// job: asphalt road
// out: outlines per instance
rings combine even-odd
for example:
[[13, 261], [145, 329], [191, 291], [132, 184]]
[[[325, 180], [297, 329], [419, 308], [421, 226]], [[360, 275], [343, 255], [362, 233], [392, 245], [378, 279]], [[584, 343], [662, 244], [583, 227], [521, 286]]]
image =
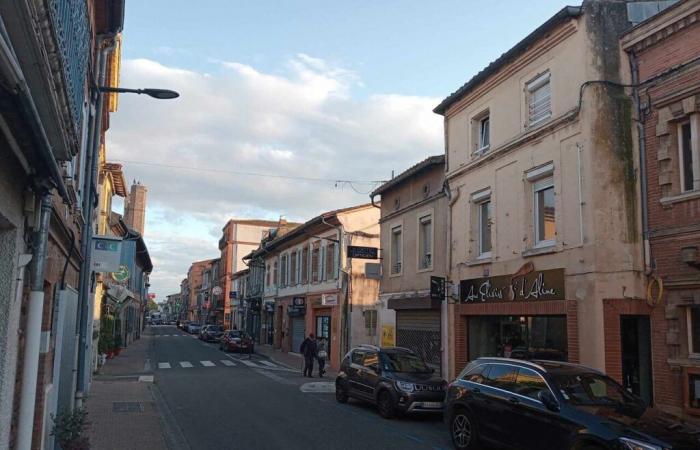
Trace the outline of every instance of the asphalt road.
[[219, 351], [215, 344], [206, 344], [171, 326], [151, 327], [156, 340], [150, 355], [169, 441], [174, 450], [197, 449], [324, 449], [451, 449], [448, 433], [439, 416], [418, 416], [389, 420], [381, 418], [372, 406], [351, 400], [347, 405], [335, 402], [331, 380], [304, 379], [298, 371], [285, 368], [256, 355], [249, 361], [244, 357]]

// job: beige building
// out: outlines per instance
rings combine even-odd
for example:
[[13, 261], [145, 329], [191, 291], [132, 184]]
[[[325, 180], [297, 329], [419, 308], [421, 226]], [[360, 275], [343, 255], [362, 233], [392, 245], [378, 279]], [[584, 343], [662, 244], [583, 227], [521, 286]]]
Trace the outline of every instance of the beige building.
[[134, 181], [127, 196], [126, 196], [124, 204], [124, 220], [128, 227], [138, 232], [139, 234], [144, 235], [145, 231], [145, 225], [147, 201], [147, 187], [136, 181]]
[[[459, 285], [459, 292], [455, 289], [449, 315], [453, 356], [448, 376], [456, 374], [468, 361], [480, 356], [522, 356], [565, 359], [605, 370], [612, 364], [623, 364], [619, 357], [606, 364], [606, 354], [615, 345], [620, 346], [621, 334], [607, 334], [603, 318], [620, 322], [622, 311], [614, 306], [622, 299], [645, 300], [638, 192], [635, 174], [638, 168], [631, 135], [633, 110], [629, 95], [618, 83], [625, 83], [627, 64], [617, 51], [617, 37], [627, 24], [625, 3], [586, 2], [580, 7], [566, 7], [448, 97], [434, 110], [445, 117], [446, 155], [446, 177], [450, 195], [448, 247], [451, 282]], [[648, 324], [641, 320], [622, 332], [637, 332], [637, 355], [642, 367], [629, 377], [650, 377], [643, 365], [649, 359]]]
[[[443, 355], [447, 344], [446, 321], [447, 306], [443, 298], [430, 298], [431, 277], [445, 278], [446, 274], [447, 237], [447, 198], [444, 188], [444, 155], [430, 157], [410, 168], [376, 189], [371, 195], [373, 202], [379, 195], [381, 199], [381, 280], [379, 300], [386, 317], [383, 323], [383, 344], [408, 348], [416, 352], [430, 365], [440, 371], [447, 362]], [[395, 327], [390, 325], [395, 319]]]

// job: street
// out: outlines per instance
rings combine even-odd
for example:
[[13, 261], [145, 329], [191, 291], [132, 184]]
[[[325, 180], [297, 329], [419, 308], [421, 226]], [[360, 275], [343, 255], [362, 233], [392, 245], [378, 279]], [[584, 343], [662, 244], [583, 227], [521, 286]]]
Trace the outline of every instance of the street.
[[414, 449], [450, 449], [449, 435], [439, 416], [418, 416], [387, 420], [380, 418], [373, 406], [350, 400], [349, 404], [338, 404], [334, 397], [332, 379], [304, 379], [298, 370], [288, 369], [256, 355], [249, 362], [247, 355], [227, 354], [218, 350], [217, 344], [203, 342], [173, 326], [154, 326], [147, 330], [155, 335], [151, 353], [151, 362], [165, 411], [164, 420], [172, 429], [165, 428], [171, 446], [195, 449], [227, 448], [236, 449], [347, 449], [361, 448]]

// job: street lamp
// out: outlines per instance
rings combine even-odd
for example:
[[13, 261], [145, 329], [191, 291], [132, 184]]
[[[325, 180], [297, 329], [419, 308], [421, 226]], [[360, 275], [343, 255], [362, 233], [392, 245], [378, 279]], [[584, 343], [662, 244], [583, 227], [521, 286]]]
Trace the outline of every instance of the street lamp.
[[122, 88], [105, 86], [101, 86], [97, 88], [100, 92], [107, 93], [128, 93], [145, 94], [157, 99], [165, 100], [168, 99], [173, 99], [179, 97], [179, 93], [172, 90], [151, 88], [139, 89], [134, 89]]

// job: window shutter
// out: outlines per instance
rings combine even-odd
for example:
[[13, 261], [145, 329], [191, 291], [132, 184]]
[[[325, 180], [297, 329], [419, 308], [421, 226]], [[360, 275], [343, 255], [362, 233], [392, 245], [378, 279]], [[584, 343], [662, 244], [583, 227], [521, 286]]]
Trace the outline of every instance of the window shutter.
[[334, 267], [333, 270], [334, 278], [338, 280], [339, 274], [340, 250], [340, 247], [337, 243], [334, 246], [334, 252], [333, 263]]
[[326, 246], [322, 246], [320, 250], [320, 255], [319, 268], [320, 274], [319, 279], [323, 281], [327, 280], [326, 279], [325, 262], [326, 248], [327, 250]]

